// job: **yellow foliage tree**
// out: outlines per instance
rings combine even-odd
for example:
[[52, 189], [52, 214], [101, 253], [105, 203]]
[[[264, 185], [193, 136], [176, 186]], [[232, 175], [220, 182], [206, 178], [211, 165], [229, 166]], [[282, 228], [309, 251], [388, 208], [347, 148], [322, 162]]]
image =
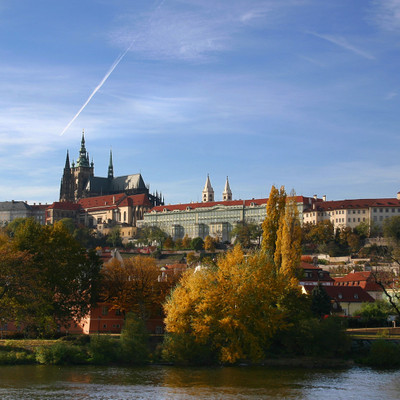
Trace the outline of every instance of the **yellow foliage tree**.
[[[284, 274], [276, 274], [272, 263], [268, 262], [265, 253], [260, 252], [245, 256], [240, 246], [236, 247], [218, 260], [216, 268], [208, 267], [196, 271], [188, 270], [164, 306], [166, 314], [165, 324], [170, 339], [166, 341], [165, 351], [169, 359], [177, 360], [179, 351], [181, 357], [194, 358], [199, 356], [194, 349], [200, 347], [202, 351], [208, 351], [216, 357], [216, 361], [224, 363], [234, 363], [242, 359], [259, 360], [263, 358], [278, 330], [288, 326], [287, 311], [284, 306], [285, 298], [289, 292], [298, 295], [298, 289], [289, 284]], [[177, 345], [180, 339], [181, 347]]]
[[282, 185], [279, 191], [274, 185], [272, 185], [267, 205], [267, 215], [262, 225], [263, 232], [262, 239], [262, 250], [273, 260], [275, 255], [276, 245], [278, 234], [279, 225], [281, 218], [282, 214], [284, 213], [286, 201], [286, 194], [285, 190]]
[[278, 270], [290, 277], [295, 277], [297, 268], [299, 266], [301, 257], [301, 228], [298, 213], [295, 191], [293, 191], [287, 200], [285, 209], [281, 216], [277, 236], [276, 247], [274, 257], [275, 266], [276, 266]]
[[207, 251], [214, 251], [215, 249], [215, 240], [210, 236], [206, 236], [204, 240], [204, 249]]

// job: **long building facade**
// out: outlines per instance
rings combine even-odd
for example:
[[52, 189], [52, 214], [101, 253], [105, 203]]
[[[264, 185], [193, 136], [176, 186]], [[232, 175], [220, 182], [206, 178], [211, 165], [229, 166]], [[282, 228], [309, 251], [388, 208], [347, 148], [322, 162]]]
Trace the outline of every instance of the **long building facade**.
[[[266, 216], [266, 207], [268, 199], [232, 200], [232, 194], [228, 179], [227, 179], [221, 201], [214, 201], [214, 191], [208, 176], [202, 194], [202, 203], [193, 203], [158, 206], [143, 214], [143, 220], [138, 222], [137, 227], [150, 226], [156, 226], [162, 229], [170, 235], [174, 240], [182, 238], [186, 235], [193, 238], [198, 237], [204, 238], [207, 236], [217, 237], [220, 241], [229, 241], [231, 238], [231, 232], [237, 224], [243, 222], [261, 224]], [[310, 208], [315, 200], [313, 197], [296, 196], [296, 200], [300, 218], [302, 220], [304, 210]]]

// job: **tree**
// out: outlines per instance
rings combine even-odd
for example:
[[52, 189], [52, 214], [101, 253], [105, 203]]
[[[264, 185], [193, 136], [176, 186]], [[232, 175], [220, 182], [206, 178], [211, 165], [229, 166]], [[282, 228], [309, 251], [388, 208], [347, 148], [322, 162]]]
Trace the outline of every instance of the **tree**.
[[170, 237], [172, 236], [168, 236], [165, 241], [164, 244], [165, 248], [169, 249], [173, 249], [175, 245], [175, 244], [172, 238]]
[[197, 237], [193, 239], [192, 238], [191, 244], [191, 248], [194, 250], [199, 251], [203, 249], [204, 249], [204, 242], [202, 238], [198, 237]]
[[321, 318], [326, 315], [330, 315], [331, 311], [331, 299], [327, 293], [324, 287], [320, 283], [313, 288], [311, 295], [311, 310], [316, 317]]
[[145, 227], [139, 229], [137, 235], [137, 237], [138, 241], [146, 245], [152, 245], [155, 241], [159, 247], [161, 251], [164, 243], [168, 236], [169, 235], [160, 228], [156, 226], [143, 226]]
[[259, 360], [265, 357], [266, 351], [272, 343], [274, 337], [278, 331], [290, 325], [289, 312], [285, 301], [291, 294], [300, 298], [300, 289], [294, 285], [282, 274], [276, 274], [274, 266], [267, 259], [265, 253], [256, 253], [246, 257], [239, 245], [217, 261], [217, 266], [187, 271], [164, 306], [166, 314], [165, 324], [168, 334], [164, 351], [168, 358], [179, 362], [201, 360], [207, 362], [218, 361], [224, 363], [234, 363], [242, 359]]
[[114, 247], [117, 247], [122, 245], [121, 233], [121, 229], [120, 226], [116, 225], [110, 231], [107, 238], [107, 242], [111, 244], [113, 248]]
[[204, 241], [204, 249], [207, 251], [211, 251], [211, 252], [215, 251], [215, 243], [214, 239], [210, 236], [206, 236], [205, 240]]
[[260, 241], [262, 234], [262, 229], [260, 225], [255, 223], [249, 222], [241, 221], [237, 223], [231, 232], [231, 236], [235, 238], [235, 244], [240, 244], [244, 248], [250, 248], [255, 246], [254, 243], [257, 243], [258, 247], [260, 245]]
[[281, 216], [284, 212], [286, 201], [286, 195], [285, 190], [283, 186], [279, 190], [273, 185], [270, 192], [267, 205], [267, 215], [265, 219], [262, 224], [263, 235], [262, 238], [262, 250], [266, 252], [272, 260], [274, 257], [276, 247], [276, 243], [278, 235], [279, 224], [281, 219]]
[[126, 259], [121, 264], [118, 260], [114, 260], [104, 266], [102, 272], [103, 279], [102, 300], [110, 304], [113, 309], [121, 310], [124, 314], [132, 312], [144, 321], [162, 309], [162, 304], [170, 289], [176, 282], [180, 275], [173, 275], [164, 280], [154, 259], [149, 257], [141, 256], [137, 256]]
[[301, 230], [295, 194], [292, 190], [291, 196], [288, 200], [285, 208], [281, 215], [277, 234], [276, 247], [274, 257], [275, 266], [284, 273], [290, 276], [295, 276], [298, 267], [300, 263], [301, 251]]
[[30, 255], [32, 267], [26, 272], [34, 282], [34, 289], [36, 293], [36, 302], [28, 307], [34, 308], [29, 315], [32, 319], [34, 325], [41, 326], [51, 323], [55, 325], [60, 324], [67, 326], [73, 321], [77, 322], [87, 314], [91, 306], [96, 303], [99, 285], [100, 261], [94, 251], [87, 252], [68, 232], [61, 222], [56, 223], [52, 226], [42, 226], [32, 219], [27, 219], [16, 228], [11, 244], [14, 251], [22, 252]]
[[189, 236], [187, 235], [186, 234], [182, 240], [182, 248], [185, 249], [190, 249], [191, 247], [191, 238], [187, 237]]

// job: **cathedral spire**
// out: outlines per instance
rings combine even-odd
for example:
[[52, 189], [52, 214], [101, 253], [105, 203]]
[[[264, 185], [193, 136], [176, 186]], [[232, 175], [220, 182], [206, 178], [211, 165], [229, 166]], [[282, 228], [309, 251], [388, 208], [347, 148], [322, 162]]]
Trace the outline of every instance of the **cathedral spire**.
[[84, 130], [82, 131], [81, 148], [79, 153], [79, 157], [77, 161], [77, 167], [89, 167], [89, 163], [88, 154], [85, 147], [85, 143]]
[[110, 154], [108, 170], [108, 179], [113, 179], [113, 164], [112, 155], [112, 151], [110, 148]]
[[224, 191], [222, 196], [223, 200], [224, 201], [228, 201], [232, 200], [232, 194], [229, 183], [228, 177], [227, 175]]
[[66, 160], [65, 165], [65, 169], [69, 169], [70, 167], [69, 155], [69, 151], [67, 150]]
[[207, 178], [202, 194], [202, 201], [205, 202], [210, 202], [214, 201], [214, 191], [211, 185], [210, 179], [209, 178], [209, 174], [207, 174]]

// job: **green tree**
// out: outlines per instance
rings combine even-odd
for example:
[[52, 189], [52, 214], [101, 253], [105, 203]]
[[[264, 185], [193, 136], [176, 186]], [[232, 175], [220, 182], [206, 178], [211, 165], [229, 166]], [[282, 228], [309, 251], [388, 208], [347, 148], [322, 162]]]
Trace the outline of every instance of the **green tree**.
[[197, 237], [193, 239], [192, 238], [191, 244], [191, 248], [194, 250], [199, 251], [203, 249], [204, 249], [204, 242], [202, 238], [198, 237]]
[[12, 241], [12, 245], [16, 251], [23, 252], [30, 255], [33, 267], [29, 271], [35, 283], [37, 301], [31, 306], [36, 308], [30, 315], [35, 325], [61, 324], [66, 326], [73, 321], [77, 322], [87, 314], [91, 306], [96, 303], [99, 285], [101, 263], [94, 251], [87, 252], [68, 232], [62, 223], [57, 223], [52, 226], [41, 226], [32, 219], [28, 219], [15, 230]]
[[107, 237], [107, 242], [113, 246], [111, 247], [117, 247], [122, 245], [121, 232], [120, 226], [116, 225], [110, 231]]
[[156, 226], [145, 226], [139, 229], [138, 228], [137, 238], [139, 242], [144, 244], [147, 245], [151, 245], [156, 242], [159, 247], [161, 251], [163, 247], [163, 245], [168, 236], [168, 234], [160, 228]]
[[327, 293], [324, 287], [320, 284], [319, 284], [313, 288], [311, 295], [311, 311], [316, 317], [321, 318], [326, 315], [330, 315], [331, 311], [331, 299]]
[[259, 247], [262, 234], [262, 229], [260, 225], [252, 222], [239, 221], [241, 222], [237, 223], [231, 232], [231, 236], [235, 238], [235, 244], [241, 244], [242, 248], [247, 249], [255, 246], [255, 242]]

